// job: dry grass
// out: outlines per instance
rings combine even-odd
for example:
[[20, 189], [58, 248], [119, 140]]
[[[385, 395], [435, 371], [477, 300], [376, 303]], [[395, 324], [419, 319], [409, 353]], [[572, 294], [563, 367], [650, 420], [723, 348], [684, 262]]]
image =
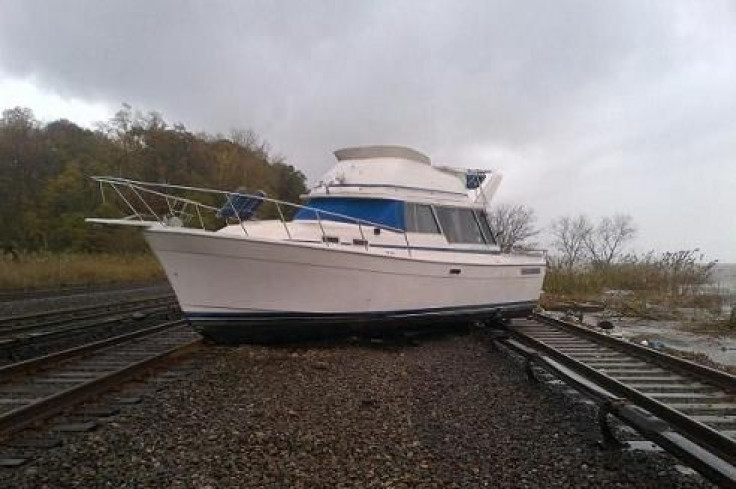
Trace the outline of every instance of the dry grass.
[[659, 255], [649, 254], [640, 257], [632, 256], [623, 262], [606, 265], [585, 264], [573, 267], [551, 266], [545, 278], [543, 304], [553, 308], [562, 303], [601, 302], [611, 309], [626, 315], [656, 320], [661, 319], [679, 320], [689, 318], [694, 322], [696, 315], [700, 320], [719, 317], [726, 298], [707, 286], [714, 263], [704, 263], [694, 250]]
[[649, 255], [626, 262], [600, 266], [587, 265], [570, 268], [555, 266], [550, 267], [545, 278], [544, 290], [554, 298], [579, 301], [586, 300], [600, 300], [605, 291], [626, 291], [626, 293], [610, 293], [605, 295], [618, 298], [618, 302], [626, 302], [629, 308], [636, 309], [638, 304], [643, 305], [647, 303], [660, 305], [665, 309], [671, 309], [687, 307], [714, 310], [720, 309], [723, 298], [715, 293], [706, 293], [702, 286], [708, 283], [713, 263], [702, 264], [697, 262], [694, 252], [667, 253], [659, 257]]
[[612, 263], [589, 263], [571, 267], [565, 267], [553, 262], [545, 283], [545, 290], [554, 293], [593, 294], [598, 293], [605, 288], [638, 291], [652, 291], [674, 295], [686, 294], [709, 282], [712, 270], [717, 262], [704, 262], [704, 256], [696, 249], [673, 252], [666, 252], [658, 255], [652, 252], [641, 255], [628, 255], [622, 258], [620, 262]]
[[581, 296], [594, 296], [606, 289], [628, 290], [640, 292], [654, 292], [664, 295], [686, 295], [700, 285], [707, 282], [707, 278], [686, 276], [659, 270], [654, 270], [648, 265], [624, 263], [611, 265], [606, 267], [584, 267], [568, 269], [551, 266], [545, 280], [545, 290], [551, 293], [576, 295]]
[[21, 289], [104, 283], [151, 281], [161, 279], [165, 276], [154, 256], [150, 254], [98, 254], [76, 253], [23, 253], [16, 260], [7, 255], [0, 259], [0, 289]]

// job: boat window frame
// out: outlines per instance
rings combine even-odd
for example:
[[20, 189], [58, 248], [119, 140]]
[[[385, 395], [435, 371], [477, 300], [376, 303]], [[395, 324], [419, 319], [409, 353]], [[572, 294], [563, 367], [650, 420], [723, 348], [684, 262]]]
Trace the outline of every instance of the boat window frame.
[[[481, 232], [484, 236], [486, 244], [493, 245], [497, 245], [497, 242], [489, 221], [488, 218], [488, 213], [483, 209], [473, 209], [473, 212], [478, 222]], [[486, 229], [489, 235], [485, 237]], [[484, 228], [483, 223], [486, 223]]]
[[[405, 202], [405, 232], [412, 233], [434, 235], [443, 235], [443, 231], [438, 218], [435, 212], [433, 204], [410, 202]], [[435, 231], [427, 231], [415, 229], [410, 229], [408, 216], [409, 214], [409, 206], [424, 207], [428, 209], [434, 224]]]
[[[452, 206], [444, 205], [431, 205], [436, 214], [437, 221], [439, 224], [443, 235], [449, 244], [476, 245], [483, 245], [487, 246], [489, 244], [482, 229], [475, 212], [475, 208], [470, 207]], [[442, 220], [439, 215], [440, 209], [448, 209], [459, 213], [455, 215], [460, 215], [459, 212], [469, 212], [472, 217], [472, 221], [475, 225], [476, 230], [480, 239], [480, 242], [474, 241], [470, 241], [452, 240], [442, 224]]]
[[449, 244], [449, 240], [447, 240], [444, 229], [439, 219], [439, 217], [437, 213], [435, 204], [429, 204], [436, 222], [440, 231], [440, 233], [443, 237]]

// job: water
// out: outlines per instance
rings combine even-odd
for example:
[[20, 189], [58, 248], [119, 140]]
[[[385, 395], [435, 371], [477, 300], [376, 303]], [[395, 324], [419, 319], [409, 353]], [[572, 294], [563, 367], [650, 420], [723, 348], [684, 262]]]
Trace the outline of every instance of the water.
[[677, 321], [654, 321], [642, 319], [626, 318], [616, 323], [622, 335], [626, 339], [645, 336], [650, 341], [655, 340], [663, 342], [667, 347], [706, 355], [716, 362], [726, 365], [736, 366], [736, 337], [730, 336], [698, 334], [681, 329], [682, 323]]
[[730, 317], [732, 313], [732, 308], [736, 307], [736, 264], [717, 264], [714, 268], [711, 275], [713, 291], [723, 297], [722, 308], [721, 314], [725, 318]]
[[[727, 365], [736, 365], [736, 336], [730, 335], [716, 335], [696, 334], [681, 327], [686, 324], [680, 321], [658, 321], [635, 318], [622, 318], [614, 322], [624, 338], [629, 339], [636, 337], [646, 337], [650, 340], [662, 341], [666, 346], [677, 349], [704, 354], [717, 362]], [[726, 298], [721, 316], [725, 319], [729, 317], [732, 305], [736, 305], [736, 264], [717, 264], [714, 268], [712, 274], [712, 291], [722, 295]]]
[[712, 272], [712, 280], [714, 285], [725, 295], [736, 296], [736, 264], [722, 264], [718, 263], [714, 268]]

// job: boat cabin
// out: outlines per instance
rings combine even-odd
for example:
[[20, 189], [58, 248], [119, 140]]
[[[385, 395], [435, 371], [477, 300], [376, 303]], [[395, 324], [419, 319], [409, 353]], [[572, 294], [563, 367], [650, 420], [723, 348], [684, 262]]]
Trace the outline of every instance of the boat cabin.
[[342, 149], [335, 152], [338, 162], [304, 198], [309, 208], [301, 208], [294, 217], [294, 221], [312, 221], [355, 222], [340, 216], [378, 224], [399, 232], [444, 236], [449, 244], [497, 246], [485, 209], [500, 181], [500, 175], [486, 170], [469, 170], [433, 166], [427, 156], [412, 149], [398, 146], [369, 146]]
[[363, 221], [372, 222], [399, 231], [410, 233], [439, 234], [444, 235], [448, 242], [454, 244], [496, 245], [495, 238], [489, 224], [485, 210], [468, 207], [460, 207], [403, 201], [391, 199], [336, 197], [310, 199], [306, 204], [309, 208], [301, 208], [294, 217], [294, 221], [307, 220], [311, 221], [318, 220], [349, 223], [354, 221], [333, 214], [338, 214]]

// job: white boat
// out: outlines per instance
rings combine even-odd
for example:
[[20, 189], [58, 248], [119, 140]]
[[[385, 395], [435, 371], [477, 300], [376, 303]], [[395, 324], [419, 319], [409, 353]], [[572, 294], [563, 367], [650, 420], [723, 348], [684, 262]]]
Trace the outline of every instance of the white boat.
[[[163, 184], [154, 184], [113, 177], [92, 177], [103, 186], [109, 186], [132, 215], [122, 219], [90, 218], [88, 222], [142, 227], [144, 236], [163, 267], [186, 317], [198, 332], [220, 343], [303, 338], [328, 331], [339, 334], [372, 325], [393, 328], [408, 324], [458, 322], [525, 315], [537, 304], [545, 271], [544, 253], [501, 253], [486, 219], [486, 209], [502, 177], [497, 172], [432, 166], [428, 156], [400, 146], [371, 146], [336, 150], [337, 163], [305, 197], [305, 206], [270, 199], [262, 193], [231, 192]], [[204, 204], [220, 198], [221, 207]], [[205, 196], [201, 201], [192, 198], [195, 192]], [[268, 214], [277, 218], [255, 219]]]

